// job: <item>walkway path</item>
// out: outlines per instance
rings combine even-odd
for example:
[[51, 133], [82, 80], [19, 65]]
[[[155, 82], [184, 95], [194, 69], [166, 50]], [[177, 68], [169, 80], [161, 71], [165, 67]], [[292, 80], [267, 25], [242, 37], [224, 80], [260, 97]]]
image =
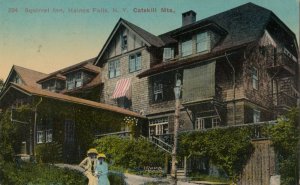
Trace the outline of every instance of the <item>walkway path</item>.
[[[160, 185], [170, 185], [170, 180], [166, 178], [157, 178], [145, 177], [131, 174], [125, 173], [124, 172], [125, 181], [127, 185], [144, 185], [145, 183], [152, 182], [156, 183]], [[84, 170], [77, 165], [63, 164], [53, 164], [56, 166], [62, 168], [66, 168], [74, 170], [81, 172]], [[185, 182], [179, 181], [178, 180], [177, 185], [197, 185], [197, 184]]]

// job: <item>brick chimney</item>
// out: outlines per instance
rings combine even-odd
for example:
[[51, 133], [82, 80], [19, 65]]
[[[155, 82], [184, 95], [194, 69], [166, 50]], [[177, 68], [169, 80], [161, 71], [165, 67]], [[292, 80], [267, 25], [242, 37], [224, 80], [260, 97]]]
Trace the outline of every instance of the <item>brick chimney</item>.
[[191, 11], [188, 11], [184, 13], [182, 13], [182, 26], [186, 26], [187, 25], [195, 22], [196, 20], [196, 12], [193, 11], [193, 10], [189, 10]]

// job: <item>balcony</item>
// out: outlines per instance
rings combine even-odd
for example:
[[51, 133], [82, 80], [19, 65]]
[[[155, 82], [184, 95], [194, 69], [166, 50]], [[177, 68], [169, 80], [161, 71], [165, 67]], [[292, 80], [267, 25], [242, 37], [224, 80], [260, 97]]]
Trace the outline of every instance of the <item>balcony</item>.
[[294, 96], [290, 95], [285, 92], [280, 92], [277, 94], [273, 94], [273, 101], [275, 108], [276, 108], [283, 109], [281, 108], [285, 109], [293, 107], [297, 105], [297, 98]]
[[281, 77], [289, 76], [294, 75], [296, 74], [297, 64], [291, 57], [284, 53], [278, 53], [274, 59], [274, 57], [270, 57], [268, 60], [268, 63], [266, 67], [268, 71], [272, 76]]

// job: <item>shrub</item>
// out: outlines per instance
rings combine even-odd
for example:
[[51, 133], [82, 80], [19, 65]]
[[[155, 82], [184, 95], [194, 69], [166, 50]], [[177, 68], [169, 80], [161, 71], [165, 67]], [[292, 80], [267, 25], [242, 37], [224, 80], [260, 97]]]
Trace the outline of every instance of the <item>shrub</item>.
[[38, 164], [24, 163], [20, 165], [17, 165], [13, 163], [0, 163], [0, 174], [1, 184], [6, 185], [22, 185], [26, 184], [31, 185], [46, 185], [50, 184], [61, 185], [78, 185], [87, 184], [85, 176], [80, 173], [76, 171], [71, 170], [63, 169], [50, 165], [42, 164]]
[[115, 167], [120, 167], [129, 170], [133, 172], [140, 172], [146, 166], [150, 166], [163, 167], [164, 165], [165, 153], [160, 150], [152, 144], [143, 138], [134, 139], [126, 138], [122, 138], [115, 136], [109, 136], [101, 138], [95, 141], [96, 147], [99, 152], [104, 152], [107, 156], [107, 160]]
[[62, 160], [62, 145], [58, 143], [54, 142], [50, 143], [40, 144], [36, 146], [37, 161], [39, 162], [46, 163], [50, 163], [61, 162]]

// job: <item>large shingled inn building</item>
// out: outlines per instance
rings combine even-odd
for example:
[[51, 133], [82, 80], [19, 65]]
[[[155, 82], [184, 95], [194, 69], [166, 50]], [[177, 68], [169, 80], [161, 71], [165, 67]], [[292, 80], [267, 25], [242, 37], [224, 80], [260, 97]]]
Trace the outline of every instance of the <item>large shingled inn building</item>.
[[[299, 79], [298, 46], [295, 34], [271, 11], [252, 3], [248, 3], [226, 11], [197, 21], [196, 12], [191, 10], [182, 14], [182, 25], [175, 29], [157, 36], [121, 18], [113, 29], [98, 55], [94, 58], [55, 72], [48, 75], [36, 72], [26, 72], [27, 70], [20, 67], [14, 66], [5, 84], [6, 89], [10, 86], [15, 89], [19, 89], [26, 92], [47, 94], [51, 92], [51, 96], [66, 99], [77, 97], [74, 101], [78, 101], [84, 104], [95, 104], [110, 108], [119, 113], [148, 119], [148, 123], [143, 125], [147, 130], [146, 135], [159, 140], [167, 141], [172, 136], [174, 121], [175, 98], [173, 90], [176, 78], [182, 80], [182, 86], [180, 114], [180, 131], [203, 130], [212, 128], [270, 121], [274, 120], [288, 109], [296, 105], [299, 95]], [[0, 99], [1, 105], [5, 105], [5, 88]]]
[[251, 3], [243, 5], [198, 21], [196, 21], [196, 12], [190, 11], [182, 14], [182, 26], [176, 29], [157, 36], [121, 18], [114, 28], [96, 59], [94, 63], [102, 69], [101, 77], [103, 84], [100, 101], [104, 103], [124, 107], [147, 116], [149, 120], [149, 134], [157, 136], [172, 133], [175, 103], [174, 90], [176, 73], [181, 79], [183, 88], [181, 100], [182, 104], [180, 118], [181, 130], [204, 129], [228, 125], [234, 125], [272, 120], [290, 107], [295, 106], [299, 95], [297, 84], [298, 64], [298, 47], [295, 34], [271, 11]]

